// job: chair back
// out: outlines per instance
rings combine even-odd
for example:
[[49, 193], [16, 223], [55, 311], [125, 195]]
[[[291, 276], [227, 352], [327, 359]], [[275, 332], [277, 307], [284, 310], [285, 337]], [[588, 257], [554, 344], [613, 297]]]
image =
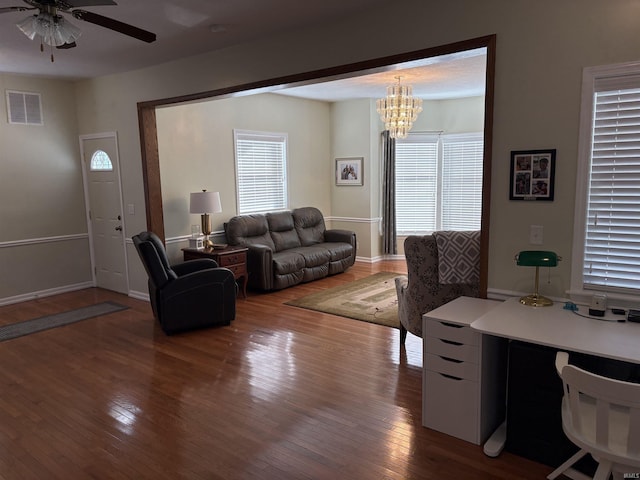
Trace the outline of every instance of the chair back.
[[436, 240], [432, 234], [422, 236], [407, 236], [404, 242], [404, 248], [407, 267], [408, 287], [410, 294], [419, 300], [421, 313], [426, 313], [460, 296], [479, 297], [479, 283], [461, 284], [441, 284], [439, 280], [439, 258]]
[[133, 242], [151, 282], [153, 283], [155, 287], [161, 289], [168, 283], [177, 278], [176, 273], [171, 269], [163, 243], [157, 235], [152, 232], [143, 232], [132, 237]]
[[640, 467], [640, 384], [625, 382], [593, 374], [575, 366], [567, 364], [561, 367], [560, 374], [564, 387], [563, 410], [563, 426], [566, 434], [576, 444], [596, 457], [604, 457], [619, 465]]

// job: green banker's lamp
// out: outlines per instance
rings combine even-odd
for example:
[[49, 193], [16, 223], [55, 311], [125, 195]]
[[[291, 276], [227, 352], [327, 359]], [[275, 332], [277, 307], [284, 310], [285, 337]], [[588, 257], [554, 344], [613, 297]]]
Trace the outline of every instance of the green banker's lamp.
[[518, 266], [524, 266], [535, 267], [535, 289], [533, 294], [520, 298], [520, 302], [524, 305], [539, 307], [553, 305], [553, 301], [543, 296], [539, 295], [538, 291], [539, 285], [539, 267], [555, 267], [562, 258], [558, 256], [555, 252], [547, 251], [522, 251], [516, 255], [515, 259]]

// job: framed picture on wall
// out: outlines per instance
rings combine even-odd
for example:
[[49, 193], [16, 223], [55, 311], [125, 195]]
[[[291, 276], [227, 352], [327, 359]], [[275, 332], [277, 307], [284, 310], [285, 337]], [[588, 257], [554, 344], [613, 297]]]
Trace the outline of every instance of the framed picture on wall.
[[510, 200], [553, 201], [554, 196], [555, 163], [556, 157], [556, 149], [544, 150], [511, 151], [510, 180]]
[[335, 171], [336, 185], [342, 185], [363, 186], [363, 157], [352, 157], [350, 158], [337, 158], [336, 161], [336, 171]]

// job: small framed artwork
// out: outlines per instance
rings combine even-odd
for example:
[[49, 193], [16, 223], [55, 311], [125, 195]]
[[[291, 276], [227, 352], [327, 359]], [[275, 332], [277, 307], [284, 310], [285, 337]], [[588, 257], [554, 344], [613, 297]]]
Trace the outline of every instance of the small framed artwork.
[[543, 150], [511, 151], [510, 179], [510, 200], [554, 201], [554, 184], [556, 153], [555, 149]]
[[336, 161], [336, 171], [335, 171], [336, 185], [342, 185], [363, 186], [363, 157], [353, 157], [351, 158], [337, 158]]

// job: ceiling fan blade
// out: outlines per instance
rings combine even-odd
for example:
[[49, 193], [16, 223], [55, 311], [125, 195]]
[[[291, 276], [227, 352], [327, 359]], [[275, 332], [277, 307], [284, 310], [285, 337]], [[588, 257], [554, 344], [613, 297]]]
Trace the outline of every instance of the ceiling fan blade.
[[117, 5], [116, 1], [110, 0], [63, 0], [64, 4], [71, 8], [84, 7], [102, 6], [113, 5]]
[[125, 23], [97, 14], [84, 10], [76, 9], [71, 12], [75, 18], [107, 28], [132, 37], [148, 43], [153, 43], [156, 39], [156, 35], [153, 33]]
[[56, 47], [58, 49], [68, 49], [73, 48], [77, 46], [76, 42], [74, 41], [75, 42], [67, 43], [63, 44]]
[[11, 7], [4, 7], [0, 8], [0, 14], [2, 13], [6, 13], [19, 11], [23, 11], [34, 10], [35, 8], [26, 7], [18, 6], [15, 6]]

